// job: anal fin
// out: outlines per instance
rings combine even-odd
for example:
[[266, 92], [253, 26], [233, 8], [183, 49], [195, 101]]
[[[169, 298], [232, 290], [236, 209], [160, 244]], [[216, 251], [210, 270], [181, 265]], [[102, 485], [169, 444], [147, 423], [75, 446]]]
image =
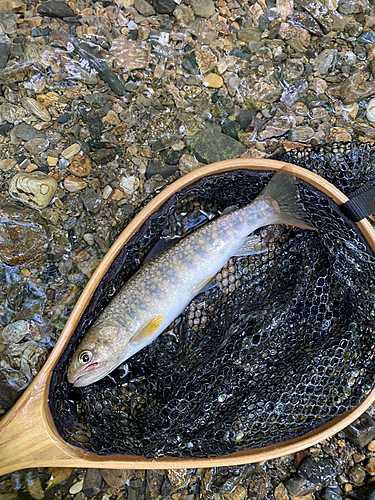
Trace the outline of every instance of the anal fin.
[[202, 293], [211, 289], [217, 285], [216, 276], [216, 274], [206, 279], [201, 281], [197, 286], [193, 288], [192, 292], [193, 296], [197, 295], [198, 293]]
[[246, 256], [258, 254], [267, 251], [267, 247], [263, 246], [260, 237], [257, 235], [249, 235], [243, 242], [236, 250], [231, 256]]

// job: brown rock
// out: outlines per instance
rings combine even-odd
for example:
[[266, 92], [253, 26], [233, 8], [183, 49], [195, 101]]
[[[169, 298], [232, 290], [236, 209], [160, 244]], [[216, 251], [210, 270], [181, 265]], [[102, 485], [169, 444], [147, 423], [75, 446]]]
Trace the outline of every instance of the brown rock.
[[367, 81], [364, 74], [361, 72], [357, 72], [347, 78], [341, 83], [339, 97], [344, 104], [348, 104], [359, 101], [375, 94], [375, 81]]
[[128, 127], [127, 123], [124, 122], [117, 126], [113, 128], [111, 132], [116, 136], [117, 136], [121, 135], [125, 133]]
[[25, 207], [21, 208], [14, 204], [9, 203], [0, 206], [0, 261], [10, 266], [16, 266], [28, 263], [33, 261], [39, 257], [44, 255], [49, 242], [49, 237], [43, 222], [35, 212]]
[[196, 50], [195, 52], [196, 60], [202, 74], [204, 74], [210, 71], [216, 66], [217, 62], [217, 58], [211, 51], [207, 50]]
[[274, 491], [274, 494], [275, 500], [288, 500], [289, 498], [289, 496], [286, 488], [282, 482], [280, 482], [276, 487]]
[[284, 40], [297, 39], [303, 46], [307, 47], [310, 43], [311, 38], [309, 32], [305, 29], [290, 25], [289, 23], [281, 23], [280, 28], [279, 34], [280, 38]]
[[332, 127], [329, 131], [326, 136], [326, 143], [343, 142], [350, 142], [352, 139], [350, 133], [345, 129], [341, 127]]
[[34, 172], [30, 173], [18, 172], [12, 179], [9, 186], [9, 193], [15, 198], [35, 208], [44, 208], [50, 203], [56, 191], [58, 185], [54, 178], [41, 172]]
[[113, 200], [118, 201], [124, 198], [124, 194], [121, 190], [117, 189], [116, 188], [113, 192], [112, 197]]
[[247, 494], [245, 487], [241, 484], [238, 484], [231, 493], [224, 495], [225, 500], [243, 500], [246, 498]]
[[100, 469], [100, 471], [102, 475], [105, 482], [110, 486], [114, 488], [119, 488], [123, 486], [124, 485], [128, 478], [128, 471], [126, 470], [108, 469]]
[[16, 13], [22, 13], [26, 11], [26, 4], [20, 0], [1, 0], [0, 5], [0, 12], [11, 11], [15, 12]]
[[208, 73], [204, 78], [202, 82], [202, 84], [208, 87], [213, 88], [218, 88], [222, 87], [223, 83], [223, 80], [221, 76], [216, 74], [217, 73]]
[[81, 179], [74, 176], [68, 176], [64, 181], [64, 186], [66, 190], [72, 193], [75, 193], [80, 191], [86, 187], [87, 183]]
[[[375, 440], [371, 441], [367, 446], [368, 450], [371, 451], [375, 451]], [[375, 132], [375, 129], [374, 130]]]
[[371, 457], [368, 461], [367, 466], [366, 464], [366, 469], [368, 473], [372, 476], [374, 476], [375, 474], [375, 458]]
[[85, 177], [90, 173], [91, 169], [91, 162], [88, 156], [82, 153], [80, 154], [75, 155], [71, 163], [68, 168], [71, 173], [77, 177]]

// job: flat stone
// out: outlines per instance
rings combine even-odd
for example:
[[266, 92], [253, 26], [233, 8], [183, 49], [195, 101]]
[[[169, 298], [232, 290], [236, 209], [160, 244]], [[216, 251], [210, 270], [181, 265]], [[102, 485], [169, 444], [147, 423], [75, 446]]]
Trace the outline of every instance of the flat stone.
[[325, 49], [316, 57], [314, 61], [314, 65], [316, 70], [319, 74], [324, 75], [328, 74], [331, 68], [333, 68], [336, 62], [337, 56], [337, 49]]
[[215, 127], [209, 127], [202, 131], [196, 136], [191, 139], [190, 144], [194, 151], [199, 161], [203, 161], [205, 163], [212, 163], [218, 161], [239, 157], [247, 150], [242, 144], [231, 137], [224, 134], [218, 129]]
[[291, 496], [296, 497], [302, 497], [314, 492], [316, 489], [316, 485], [312, 482], [300, 477], [292, 477], [285, 482], [285, 486]]
[[139, 186], [139, 179], [135, 176], [131, 176], [125, 177], [127, 176], [122, 176], [120, 179], [120, 185], [125, 194], [129, 196], [132, 196]]
[[25, 149], [32, 155], [38, 155], [43, 152], [47, 149], [49, 145], [49, 141], [44, 137], [36, 137], [38, 138], [31, 139], [24, 144]]
[[340, 95], [343, 103], [348, 104], [359, 101], [375, 94], [375, 81], [366, 81], [364, 74], [361, 72], [356, 72], [348, 77], [341, 83], [340, 90]]
[[21, 101], [22, 105], [29, 113], [34, 115], [38, 118], [45, 122], [49, 122], [51, 120], [51, 116], [47, 110], [43, 105], [33, 98], [27, 97], [28, 98], [23, 98]]
[[137, 11], [141, 14], [147, 17], [151, 16], [155, 14], [155, 10], [150, 3], [145, 0], [134, 0], [134, 6]]
[[192, 9], [193, 9], [195, 15], [200, 17], [207, 18], [211, 17], [215, 12], [215, 6], [213, 0], [190, 0], [190, 4]]
[[217, 62], [217, 57], [209, 50], [197, 50], [193, 53], [195, 53], [195, 57], [200, 70], [202, 74], [204, 74], [210, 71], [216, 66]]
[[165, 14], [172, 13], [177, 5], [174, 0], [155, 0], [154, 4], [155, 6], [156, 12], [160, 13], [161, 14]]
[[324, 33], [328, 33], [332, 29], [333, 21], [333, 17], [331, 9], [327, 6], [318, 0], [297, 0], [296, 3], [312, 16], [320, 25]]
[[128, 471], [124, 470], [110, 469], [100, 469], [101, 475], [102, 475], [105, 482], [110, 486], [117, 489], [117, 488], [121, 488], [126, 482], [128, 478]]
[[68, 191], [72, 193], [75, 193], [80, 191], [84, 189], [87, 185], [87, 183], [81, 179], [74, 176], [69, 176], [64, 179], [64, 188]]
[[102, 480], [102, 476], [99, 469], [87, 469], [83, 485], [83, 492], [87, 497], [91, 497], [99, 493], [101, 489]]
[[0, 5], [0, 12], [8, 11], [12, 11], [16, 13], [22, 13], [26, 11], [26, 4], [20, 0], [1, 0]]
[[74, 143], [67, 148], [62, 151], [61, 156], [63, 158], [68, 160], [72, 158], [80, 152], [81, 147], [78, 143]]
[[39, 14], [51, 17], [63, 18], [68, 17], [75, 17], [74, 11], [64, 2], [54, 1], [47, 1], [38, 6], [37, 10]]
[[14, 127], [13, 129], [13, 133], [20, 139], [24, 141], [28, 141], [32, 139], [39, 138], [45, 138], [45, 135], [40, 131], [36, 129], [30, 124], [25, 123], [27, 122], [22, 122]]
[[321, 486], [328, 486], [335, 477], [336, 475], [336, 470], [331, 460], [322, 458], [316, 461], [313, 458], [309, 457], [303, 460], [298, 468], [299, 475], [311, 482]]
[[17, 343], [21, 341], [29, 331], [29, 325], [27, 321], [23, 320], [19, 320], [7, 325], [2, 332], [2, 337], [5, 343]]
[[16, 174], [11, 180], [9, 187], [9, 193], [15, 198], [33, 207], [38, 209], [46, 207], [52, 199], [58, 186], [56, 180], [52, 177], [41, 172], [21, 173]]
[[16, 123], [22, 122], [26, 115], [26, 113], [23, 107], [14, 105], [9, 103], [5, 103], [0, 105], [0, 116], [3, 120], [13, 124], [18, 124]]
[[14, 12], [10, 11], [6, 11], [4, 12], [0, 12], [0, 26], [5, 34], [7, 34], [13, 37], [16, 36], [17, 32], [17, 23], [18, 17]]
[[98, 213], [101, 207], [102, 203], [102, 197], [97, 194], [95, 190], [89, 187], [81, 194], [81, 198], [85, 207], [89, 212]]
[[[14, 266], [24, 265], [33, 261], [44, 254], [48, 246], [49, 240], [48, 234], [42, 219], [33, 211], [24, 207], [20, 207], [12, 203], [7, 203], [0, 206], [0, 259], [5, 265]], [[7, 332], [6, 336], [14, 340], [14, 335]]]
[[352, 140], [350, 133], [345, 129], [341, 127], [332, 127], [328, 132], [326, 136], [326, 143], [343, 142], [348, 142]]
[[347, 427], [344, 430], [346, 436], [349, 441], [353, 444], [359, 447], [363, 448], [372, 441], [375, 437], [375, 422], [366, 412], [364, 414]]
[[204, 78], [202, 82], [202, 84], [208, 87], [213, 88], [219, 88], [223, 86], [223, 78], [219, 75], [215, 73], [208, 73]]
[[4, 43], [0, 43], [0, 70], [3, 70], [7, 65], [9, 56], [8, 53], [8, 44]]
[[153, 176], [158, 174], [162, 176], [162, 177], [166, 179], [167, 178], [174, 174], [178, 169], [179, 168], [175, 165], [171, 165], [163, 164], [160, 162], [154, 162], [150, 161], [147, 167], [146, 174], [146, 179], [150, 179]]
[[288, 139], [290, 142], [294, 142], [309, 143], [310, 140], [315, 136], [315, 132], [311, 127], [307, 126], [301, 126], [299, 127], [295, 127], [290, 130], [288, 135]]
[[191, 7], [186, 5], [180, 4], [175, 9], [173, 13], [173, 14], [176, 19], [182, 26], [186, 26], [194, 20], [194, 13]]

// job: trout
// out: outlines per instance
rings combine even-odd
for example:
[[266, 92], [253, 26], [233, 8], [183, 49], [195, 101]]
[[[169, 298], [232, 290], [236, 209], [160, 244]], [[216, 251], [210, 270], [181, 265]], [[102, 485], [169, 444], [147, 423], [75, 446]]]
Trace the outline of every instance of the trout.
[[271, 180], [255, 200], [248, 205], [223, 214], [182, 238], [174, 246], [163, 251], [143, 265], [118, 292], [92, 325], [74, 353], [67, 372], [68, 381], [78, 387], [86, 386], [103, 378], [125, 361], [150, 343], [178, 317], [193, 298], [203, 291], [230, 257], [255, 253], [259, 250], [259, 239], [249, 236], [253, 231], [263, 226], [277, 223], [291, 225], [306, 229], [315, 229], [310, 223], [306, 213], [300, 201], [294, 175], [282, 168]]

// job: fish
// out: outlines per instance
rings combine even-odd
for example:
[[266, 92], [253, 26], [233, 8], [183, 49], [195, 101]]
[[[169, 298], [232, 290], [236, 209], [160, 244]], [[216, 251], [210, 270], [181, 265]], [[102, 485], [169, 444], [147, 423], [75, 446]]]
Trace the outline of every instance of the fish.
[[83, 387], [98, 381], [108, 375], [121, 364], [153, 341], [176, 319], [195, 296], [211, 287], [216, 274], [232, 256], [250, 255], [259, 252], [259, 238], [250, 235], [258, 228], [272, 224], [286, 224], [306, 229], [315, 230], [301, 202], [294, 174], [284, 168], [274, 175], [260, 194], [249, 204], [240, 208], [235, 208], [215, 218], [188, 234], [171, 247], [162, 251], [143, 264], [137, 272], [127, 281], [93, 323], [74, 353], [68, 368], [67, 374], [68, 382], [77, 387]]

